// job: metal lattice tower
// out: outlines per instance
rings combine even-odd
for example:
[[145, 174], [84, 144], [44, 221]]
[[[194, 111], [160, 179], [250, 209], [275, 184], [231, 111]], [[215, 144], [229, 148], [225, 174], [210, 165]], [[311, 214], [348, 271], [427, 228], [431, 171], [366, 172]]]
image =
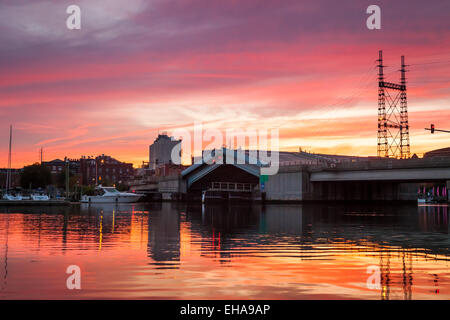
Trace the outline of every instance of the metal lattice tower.
[[408, 120], [407, 104], [406, 85], [406, 67], [403, 55], [401, 58], [401, 83], [399, 84], [384, 81], [384, 69], [382, 54], [380, 49], [378, 63], [378, 82], [379, 86], [378, 95], [378, 132], [377, 136], [378, 140], [377, 153], [377, 157], [382, 157], [406, 159], [410, 157], [409, 127]]

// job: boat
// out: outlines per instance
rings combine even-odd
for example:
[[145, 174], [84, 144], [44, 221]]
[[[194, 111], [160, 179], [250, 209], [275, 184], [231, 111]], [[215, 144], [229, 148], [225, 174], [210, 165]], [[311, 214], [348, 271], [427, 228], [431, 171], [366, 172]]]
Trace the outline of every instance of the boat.
[[3, 200], [14, 201], [19, 201], [23, 200], [23, 198], [19, 193], [18, 195], [14, 195], [10, 193], [5, 193], [7, 194], [4, 194], [2, 198]]
[[8, 159], [8, 163], [6, 179], [6, 183], [5, 192], [2, 197], [2, 200], [13, 201], [19, 201], [23, 200], [23, 197], [19, 194], [15, 194], [14, 192], [10, 192], [11, 188], [11, 179], [12, 181], [11, 174], [11, 158], [12, 138], [12, 125], [10, 125], [9, 132], [9, 144]]
[[81, 203], [129, 203], [136, 202], [143, 196], [135, 193], [125, 192], [120, 192], [113, 187], [106, 187], [99, 185], [94, 189], [94, 195], [83, 195], [81, 199]]
[[48, 195], [40, 194], [32, 194], [31, 196], [31, 200], [38, 201], [46, 201], [50, 200], [50, 199]]
[[6, 181], [6, 185], [4, 193], [0, 202], [1, 205], [56, 205], [69, 204], [65, 201], [50, 199], [49, 195], [45, 195], [42, 191], [38, 191], [30, 195], [23, 195], [12, 188], [11, 163], [12, 135], [12, 125], [10, 125], [9, 136], [8, 168], [7, 169]]

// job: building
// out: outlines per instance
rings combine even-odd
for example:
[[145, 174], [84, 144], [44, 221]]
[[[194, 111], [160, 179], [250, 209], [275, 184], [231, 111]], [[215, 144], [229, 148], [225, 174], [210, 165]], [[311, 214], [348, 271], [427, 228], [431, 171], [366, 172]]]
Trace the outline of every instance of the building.
[[181, 140], [176, 140], [172, 137], [170, 137], [164, 133], [158, 135], [154, 142], [149, 147], [149, 169], [154, 170], [161, 165], [168, 164], [172, 163], [171, 157], [172, 149], [180, 143], [181, 143]]
[[[234, 194], [243, 198], [253, 196], [253, 192], [259, 192], [260, 172], [260, 168], [264, 165], [258, 159], [253, 157], [247, 152], [238, 153], [238, 150], [230, 150], [223, 148], [219, 154], [214, 149], [211, 153], [205, 154], [201, 163], [195, 163], [181, 172], [181, 176], [185, 183], [185, 190], [190, 200], [200, 199], [203, 192], [211, 191], [211, 197], [216, 198], [227, 196]], [[228, 163], [227, 158], [230, 154], [234, 159]]]
[[162, 177], [173, 176], [177, 176], [181, 174], [181, 172], [187, 168], [187, 166], [171, 164], [169, 162], [168, 164], [164, 164], [157, 167], [154, 172], [152, 176]]
[[129, 180], [133, 178], [134, 174], [133, 164], [119, 161], [109, 156], [102, 154], [101, 156], [91, 157], [82, 156], [80, 160], [80, 168], [82, 179], [82, 185], [88, 185], [103, 184], [103, 185], [126, 184]]
[[54, 160], [42, 162], [42, 165], [48, 168], [53, 176], [64, 172], [66, 164], [63, 160], [59, 159], [54, 159]]
[[354, 162], [368, 160], [368, 157], [351, 156], [341, 155], [335, 155], [315, 153], [311, 153], [299, 150], [298, 152], [279, 151], [279, 162], [280, 166], [293, 165], [317, 165], [329, 163]]
[[438, 149], [430, 151], [424, 154], [424, 158], [439, 157], [450, 157], [450, 147], [445, 148], [439, 149]]
[[65, 173], [66, 164], [66, 160], [68, 161], [69, 165], [69, 170], [71, 175], [79, 175], [80, 173], [80, 160], [78, 159], [66, 159], [65, 157], [65, 160], [55, 159], [50, 161], [46, 161], [42, 162], [42, 165], [47, 167], [50, 171], [52, 175], [60, 174], [61, 173]]
[[77, 182], [79, 183], [81, 179], [80, 174], [80, 161], [77, 159], [69, 159], [65, 158], [64, 160], [59, 159], [55, 159], [50, 161], [42, 161], [42, 165], [48, 168], [51, 174], [52, 184], [56, 186], [63, 186], [65, 182], [66, 159], [68, 161], [69, 167], [70, 176], [78, 177]]

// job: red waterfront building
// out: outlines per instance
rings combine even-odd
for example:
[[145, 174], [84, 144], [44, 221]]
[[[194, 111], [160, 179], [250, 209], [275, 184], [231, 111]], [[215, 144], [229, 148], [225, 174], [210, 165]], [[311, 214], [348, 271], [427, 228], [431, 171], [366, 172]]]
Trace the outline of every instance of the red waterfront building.
[[97, 184], [110, 185], [127, 183], [134, 175], [133, 163], [125, 163], [106, 155], [103, 154], [96, 157], [82, 156], [80, 160], [80, 168], [82, 179], [82, 185], [93, 185]]

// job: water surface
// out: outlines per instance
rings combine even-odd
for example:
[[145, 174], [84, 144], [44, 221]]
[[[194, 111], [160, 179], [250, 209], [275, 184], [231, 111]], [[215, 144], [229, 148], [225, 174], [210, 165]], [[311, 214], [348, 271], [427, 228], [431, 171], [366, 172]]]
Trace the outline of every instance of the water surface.
[[[448, 206], [387, 205], [311, 204], [251, 206], [190, 206], [184, 204], [162, 203], [163, 204], [86, 205], [67, 207], [0, 207], [0, 299], [91, 299], [95, 298], [132, 299], [450, 299], [450, 246]], [[81, 270], [81, 290], [69, 290], [66, 285], [68, 265], [78, 265]], [[368, 270], [371, 266], [380, 269], [379, 288], [367, 288]]]

